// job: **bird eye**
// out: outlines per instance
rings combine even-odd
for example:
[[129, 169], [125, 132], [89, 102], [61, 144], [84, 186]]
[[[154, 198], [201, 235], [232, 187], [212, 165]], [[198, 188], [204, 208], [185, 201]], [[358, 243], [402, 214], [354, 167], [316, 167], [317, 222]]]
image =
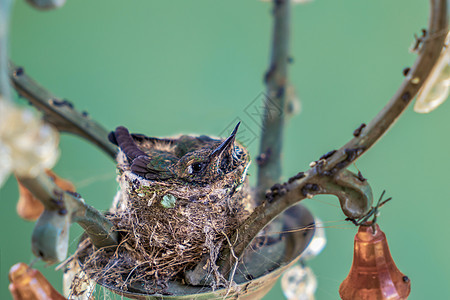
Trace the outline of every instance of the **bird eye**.
[[233, 158], [240, 159], [241, 159], [243, 154], [243, 150], [240, 148], [236, 146], [235, 145], [233, 156], [235, 157]]
[[200, 172], [203, 168], [203, 163], [199, 162], [195, 162], [197, 163], [193, 163], [189, 168], [189, 173], [196, 173]]

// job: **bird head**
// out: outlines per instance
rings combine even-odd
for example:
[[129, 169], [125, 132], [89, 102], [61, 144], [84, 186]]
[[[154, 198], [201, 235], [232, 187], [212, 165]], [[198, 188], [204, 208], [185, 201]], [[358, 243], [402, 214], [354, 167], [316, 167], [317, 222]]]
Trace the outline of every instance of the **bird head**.
[[208, 183], [230, 174], [240, 170], [245, 172], [249, 163], [249, 157], [248, 153], [244, 147], [235, 141], [238, 128], [241, 123], [238, 123], [229, 137], [221, 141], [213, 140], [206, 142], [199, 148], [184, 154], [179, 160], [173, 168], [174, 172], [178, 178], [189, 182]]

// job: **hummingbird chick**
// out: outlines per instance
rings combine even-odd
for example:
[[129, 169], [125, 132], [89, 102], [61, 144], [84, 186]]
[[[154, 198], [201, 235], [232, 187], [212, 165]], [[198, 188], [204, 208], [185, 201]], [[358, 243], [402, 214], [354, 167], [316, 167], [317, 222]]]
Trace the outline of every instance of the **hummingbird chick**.
[[[215, 271], [215, 278], [220, 278], [215, 264], [218, 249], [226, 242], [226, 237], [231, 235], [234, 229], [245, 220], [254, 208], [252, 193], [246, 175], [250, 160], [247, 150], [236, 141], [239, 122], [229, 136], [224, 139], [205, 136], [184, 135], [168, 138], [149, 137], [139, 134], [130, 134], [126, 128], [121, 126], [109, 134], [109, 140], [120, 148], [117, 158], [119, 174], [118, 179], [120, 187], [110, 211], [111, 219], [124, 238], [119, 247], [112, 252], [111, 258], [101, 265], [94, 263], [90, 268], [124, 287], [130, 282], [144, 282], [147, 289], [159, 289], [158, 282], [165, 282], [197, 264], [205, 255], [209, 255], [209, 264]], [[91, 247], [92, 252], [87, 253], [90, 262], [93, 256], [105, 262], [105, 256]], [[136, 271], [136, 265], [143, 261], [150, 262]]]
[[132, 134], [123, 126], [117, 127], [115, 131], [110, 133], [108, 137], [110, 141], [119, 147], [126, 157], [133, 173], [148, 180], [159, 181], [182, 181], [189, 183], [208, 184], [230, 175], [238, 177], [235, 182], [241, 183], [245, 177], [250, 160], [246, 149], [235, 141], [240, 121], [234, 129], [229, 137], [223, 140], [209, 137], [204, 135], [200, 136], [183, 135], [177, 138], [159, 138], [149, 137], [139, 134]]

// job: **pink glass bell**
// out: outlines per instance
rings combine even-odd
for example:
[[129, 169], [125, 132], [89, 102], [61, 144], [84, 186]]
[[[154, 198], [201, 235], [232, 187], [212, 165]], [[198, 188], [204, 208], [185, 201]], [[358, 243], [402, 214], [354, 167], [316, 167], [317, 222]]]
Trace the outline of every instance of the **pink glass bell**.
[[340, 297], [344, 300], [355, 300], [362, 299], [366, 300], [397, 299], [407, 299], [410, 292], [411, 284], [409, 278], [399, 271], [390, 253], [386, 237], [376, 223], [375, 235], [372, 226], [361, 225], [355, 237], [353, 263], [350, 271], [346, 279], [341, 283], [339, 291]]

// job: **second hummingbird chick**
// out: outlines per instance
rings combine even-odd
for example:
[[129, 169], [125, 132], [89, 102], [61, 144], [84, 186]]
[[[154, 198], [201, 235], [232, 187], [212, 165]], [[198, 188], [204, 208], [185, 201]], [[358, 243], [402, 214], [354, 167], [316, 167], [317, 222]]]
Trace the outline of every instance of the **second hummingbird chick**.
[[[249, 155], [245, 148], [235, 141], [240, 122], [238, 123], [229, 137], [223, 140], [212, 138], [204, 135], [200, 136], [183, 135], [177, 138], [157, 138], [136, 134], [130, 134], [126, 128], [122, 126], [116, 128], [109, 136], [110, 141], [118, 146], [126, 157], [133, 173], [148, 180], [165, 181], [176, 181], [195, 184], [206, 184], [219, 180], [227, 175], [236, 177], [235, 183], [241, 183], [245, 177], [249, 160]], [[241, 172], [232, 172], [240, 168]]]

